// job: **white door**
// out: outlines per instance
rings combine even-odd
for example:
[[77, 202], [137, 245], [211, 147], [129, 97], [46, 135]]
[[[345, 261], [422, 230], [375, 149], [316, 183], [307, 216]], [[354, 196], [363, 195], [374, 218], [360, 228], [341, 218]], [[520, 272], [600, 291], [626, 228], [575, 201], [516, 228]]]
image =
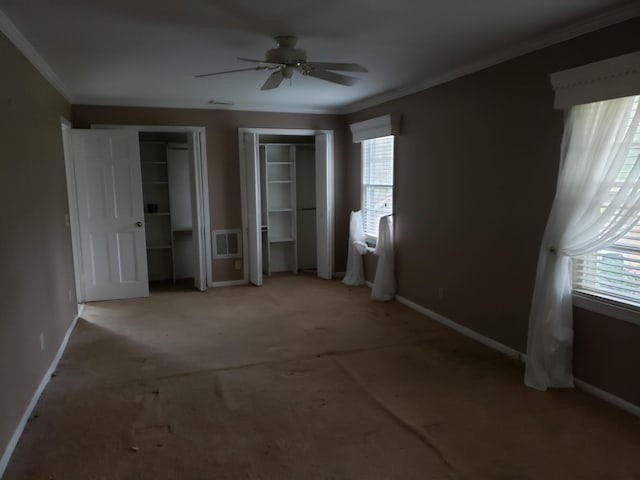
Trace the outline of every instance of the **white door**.
[[73, 156], [76, 180], [82, 263], [82, 280], [87, 301], [102, 300], [148, 296], [148, 280], [139, 146], [137, 131], [99, 130], [80, 130], [74, 129], [72, 133]]
[[194, 284], [197, 289], [201, 291], [206, 290], [207, 285], [206, 281], [205, 258], [206, 232], [202, 220], [204, 217], [204, 206], [201, 201], [204, 197], [202, 190], [202, 172], [199, 167], [199, 163], [196, 159], [200, 158], [200, 142], [198, 137], [199, 133], [194, 132], [188, 135], [188, 147], [191, 155], [190, 162], [191, 195], [192, 233], [194, 256], [193, 273], [194, 271]]
[[332, 227], [333, 205], [333, 178], [332, 163], [330, 159], [332, 155], [331, 149], [332, 145], [327, 134], [320, 134], [315, 136], [316, 161], [316, 223], [317, 245], [317, 276], [321, 278], [328, 279], [332, 279], [333, 254]]
[[259, 287], [263, 284], [262, 261], [261, 228], [261, 202], [260, 187], [258, 141], [258, 135], [254, 133], [246, 133], [244, 137], [244, 147], [246, 171], [247, 213], [248, 260], [249, 264], [249, 282]]

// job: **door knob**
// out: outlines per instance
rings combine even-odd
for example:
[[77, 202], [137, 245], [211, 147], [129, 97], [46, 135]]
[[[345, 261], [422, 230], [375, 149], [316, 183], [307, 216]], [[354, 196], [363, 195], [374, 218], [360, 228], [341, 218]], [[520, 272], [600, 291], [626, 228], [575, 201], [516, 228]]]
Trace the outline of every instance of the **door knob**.
[[142, 222], [138, 221], [137, 223], [136, 221], [136, 226], [138, 227], [142, 227], [143, 223], [142, 225]]

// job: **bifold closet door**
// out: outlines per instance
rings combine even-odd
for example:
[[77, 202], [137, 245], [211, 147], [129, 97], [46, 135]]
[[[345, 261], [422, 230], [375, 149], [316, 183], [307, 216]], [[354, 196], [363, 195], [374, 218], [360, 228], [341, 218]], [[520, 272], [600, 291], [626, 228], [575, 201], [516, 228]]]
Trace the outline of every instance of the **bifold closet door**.
[[253, 133], [247, 133], [244, 135], [245, 173], [247, 200], [246, 204], [247, 210], [247, 218], [249, 278], [249, 282], [260, 287], [263, 283], [262, 267], [261, 228], [261, 207], [260, 202], [261, 198], [260, 187], [259, 170], [258, 135]]
[[317, 239], [317, 276], [321, 278], [328, 279], [332, 278], [333, 263], [332, 240], [333, 233], [332, 229], [333, 207], [333, 175], [331, 157], [332, 159], [331, 145], [327, 134], [320, 134], [315, 136], [316, 160], [316, 217]]

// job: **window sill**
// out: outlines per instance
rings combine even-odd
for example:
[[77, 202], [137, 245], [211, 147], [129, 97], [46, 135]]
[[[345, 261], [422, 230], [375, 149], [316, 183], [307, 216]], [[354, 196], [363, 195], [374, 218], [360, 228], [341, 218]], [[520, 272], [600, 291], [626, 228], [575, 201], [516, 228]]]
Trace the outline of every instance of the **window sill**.
[[572, 296], [574, 307], [577, 307], [613, 318], [631, 323], [640, 327], [640, 307], [624, 303], [611, 299], [579, 291], [573, 291]]

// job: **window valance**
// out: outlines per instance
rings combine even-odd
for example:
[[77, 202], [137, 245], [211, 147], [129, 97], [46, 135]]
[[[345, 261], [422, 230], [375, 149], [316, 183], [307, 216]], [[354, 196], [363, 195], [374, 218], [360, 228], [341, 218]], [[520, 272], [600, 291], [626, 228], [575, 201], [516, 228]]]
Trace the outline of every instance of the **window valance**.
[[551, 83], [555, 92], [554, 107], [558, 109], [566, 109], [572, 106], [640, 94], [640, 51], [550, 74]]

